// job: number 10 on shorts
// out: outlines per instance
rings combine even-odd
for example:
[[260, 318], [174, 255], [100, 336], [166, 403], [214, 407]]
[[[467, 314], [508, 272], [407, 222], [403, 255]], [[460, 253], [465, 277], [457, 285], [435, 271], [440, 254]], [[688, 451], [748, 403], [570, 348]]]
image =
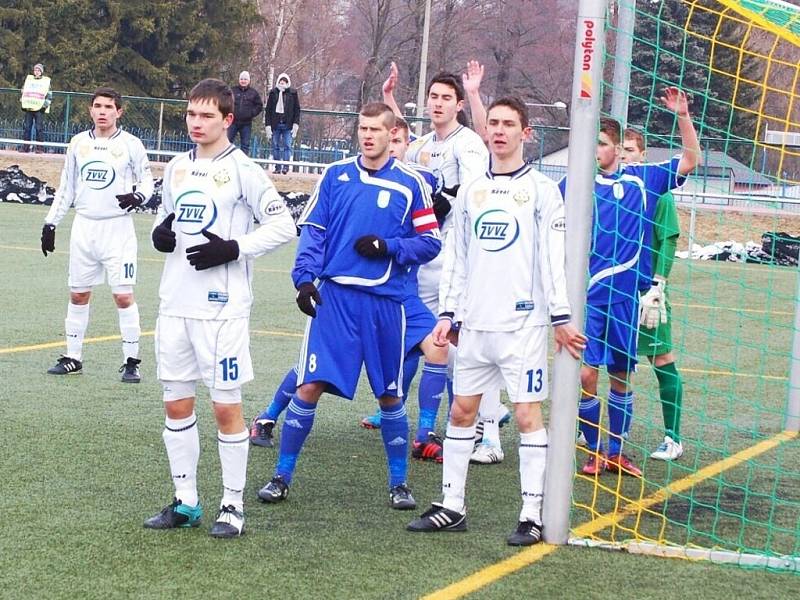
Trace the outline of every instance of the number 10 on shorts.
[[222, 381], [224, 382], [237, 380], [239, 375], [239, 369], [237, 359], [237, 357], [229, 357], [227, 358], [223, 358], [219, 363], [222, 370]]

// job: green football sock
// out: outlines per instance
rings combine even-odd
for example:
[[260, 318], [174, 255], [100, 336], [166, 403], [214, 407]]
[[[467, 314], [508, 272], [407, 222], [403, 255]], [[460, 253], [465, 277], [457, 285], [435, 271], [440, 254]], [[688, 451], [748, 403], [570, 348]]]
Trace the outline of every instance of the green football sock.
[[678, 372], [674, 362], [659, 367], [655, 367], [655, 371], [659, 384], [659, 390], [666, 435], [670, 437], [676, 442], [680, 442], [681, 405], [682, 405], [683, 387], [681, 376]]

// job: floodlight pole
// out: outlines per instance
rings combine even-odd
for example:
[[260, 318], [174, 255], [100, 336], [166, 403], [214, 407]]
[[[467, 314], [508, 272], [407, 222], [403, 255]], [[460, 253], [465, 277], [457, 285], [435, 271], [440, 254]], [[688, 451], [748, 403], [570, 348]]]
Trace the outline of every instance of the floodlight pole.
[[[602, 88], [602, 71], [605, 42], [605, 24], [607, 0], [580, 0], [578, 12], [571, 108], [565, 215], [567, 232], [570, 241], [566, 249], [567, 285], [573, 323], [582, 328], [584, 320], [588, 263], [591, 235], [594, 179], [596, 167], [595, 157]], [[565, 350], [555, 354], [553, 362], [551, 406], [549, 421], [549, 443], [543, 511], [544, 537], [547, 543], [566, 544], [569, 536], [569, 520], [575, 463], [575, 432], [580, 385], [580, 361], [572, 358]]]
[[421, 119], [424, 114], [424, 109], [426, 105], [426, 96], [425, 92], [427, 80], [427, 66], [431, 9], [431, 0], [426, 0], [424, 13], [423, 32], [420, 61], [419, 75], [417, 97], [416, 116], [420, 119], [416, 124], [416, 136], [422, 136], [422, 123]]
[[618, 120], [624, 129], [627, 125], [627, 121], [633, 40], [635, 23], [635, 0], [617, 0], [618, 22], [615, 48], [611, 108], [611, 116]]

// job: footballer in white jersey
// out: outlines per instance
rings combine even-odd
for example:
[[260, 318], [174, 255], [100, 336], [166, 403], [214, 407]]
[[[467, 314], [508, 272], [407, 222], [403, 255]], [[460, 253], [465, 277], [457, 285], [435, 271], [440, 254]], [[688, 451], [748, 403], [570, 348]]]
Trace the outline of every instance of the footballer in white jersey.
[[[161, 280], [159, 314], [194, 319], [225, 319], [249, 317], [252, 303], [252, 260], [296, 237], [296, 229], [288, 209], [264, 170], [232, 144], [214, 158], [198, 158], [196, 149], [177, 156], [168, 164], [165, 172], [161, 204], [156, 222], [160, 223], [171, 213], [176, 214], [171, 228], [176, 232], [176, 249], [167, 255]], [[197, 271], [186, 258], [186, 249], [205, 242], [203, 231], [210, 232], [226, 240], [235, 239], [239, 247], [239, 258], [217, 268]]]
[[209, 390], [214, 409], [223, 486], [220, 508], [210, 533], [213, 537], [230, 538], [244, 534], [243, 492], [245, 487], [249, 439], [242, 412], [241, 386], [254, 377], [249, 346], [249, 317], [252, 304], [252, 260], [296, 237], [293, 219], [265, 172], [228, 141], [227, 130], [233, 120], [233, 92], [223, 81], [206, 78], [190, 91], [186, 115], [187, 128], [196, 148], [171, 160], [165, 171], [162, 203], [151, 237], [157, 251], [167, 254], [159, 292], [161, 300], [155, 338], [158, 377], [162, 384], [166, 417], [163, 435], [175, 488], [174, 501], [144, 522], [146, 529], [167, 529], [197, 526], [202, 515], [197, 486], [197, 466], [200, 448], [195, 408], [197, 380], [202, 380]]
[[440, 307], [441, 315], [432, 335], [437, 346], [457, 341], [454, 381], [455, 396], [444, 442], [442, 486], [443, 499], [407, 526], [412, 531], [466, 530], [465, 489], [476, 426], [475, 422], [483, 393], [505, 385], [515, 409], [515, 416], [520, 433], [519, 456], [522, 507], [516, 531], [507, 540], [510, 545], [532, 545], [542, 540], [541, 510], [544, 486], [547, 440], [540, 403], [547, 396], [547, 325], [552, 322], [558, 352], [564, 346], [576, 360], [584, 346], [585, 337], [572, 325], [566, 291], [563, 201], [554, 182], [537, 173], [522, 160], [522, 143], [531, 134], [525, 104], [515, 97], [496, 100], [488, 110], [487, 129], [493, 169], [481, 178], [460, 188], [453, 212], [454, 225], [449, 235], [441, 284]]
[[55, 231], [71, 206], [75, 206], [76, 213], [71, 230], [68, 284], [70, 288], [70, 301], [65, 322], [67, 351], [47, 373], [59, 375], [80, 373], [82, 369], [82, 343], [88, 323], [91, 288], [108, 280], [118, 310], [124, 363], [121, 369], [123, 382], [136, 383], [140, 382], [138, 350], [140, 331], [138, 308], [134, 300], [133, 289], [137, 275], [137, 241], [131, 211], [140, 206], [153, 194], [153, 181], [145, 148], [138, 138], [118, 128], [117, 121], [122, 114], [122, 98], [112, 88], [99, 88], [92, 98], [90, 112], [95, 127], [73, 137], [67, 150], [59, 187], [42, 229], [42, 250], [45, 255], [55, 250]]

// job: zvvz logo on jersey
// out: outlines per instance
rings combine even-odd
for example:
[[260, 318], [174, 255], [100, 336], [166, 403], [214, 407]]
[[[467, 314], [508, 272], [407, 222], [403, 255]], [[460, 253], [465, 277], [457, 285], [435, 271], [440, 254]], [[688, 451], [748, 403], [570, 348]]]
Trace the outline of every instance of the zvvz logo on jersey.
[[519, 225], [517, 219], [512, 215], [501, 209], [491, 209], [479, 215], [474, 224], [474, 234], [479, 241], [480, 246], [484, 251], [495, 252], [504, 250], [516, 241], [519, 236]]
[[101, 190], [109, 187], [115, 178], [115, 173], [113, 167], [102, 161], [91, 161], [82, 166], [81, 171], [81, 179], [90, 189], [97, 190]]
[[211, 198], [199, 190], [193, 190], [182, 194], [175, 200], [175, 222], [180, 231], [189, 235], [198, 235], [205, 229], [209, 228], [217, 219], [217, 207]]

